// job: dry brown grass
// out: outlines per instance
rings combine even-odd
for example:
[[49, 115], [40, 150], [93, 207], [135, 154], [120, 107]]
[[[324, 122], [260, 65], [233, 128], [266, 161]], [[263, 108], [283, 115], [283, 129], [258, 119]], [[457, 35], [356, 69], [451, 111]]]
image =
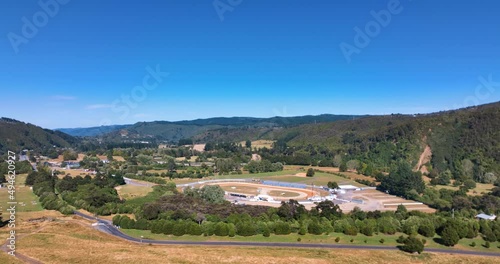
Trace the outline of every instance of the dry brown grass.
[[62, 173], [57, 176], [60, 178], [62, 178], [67, 175], [74, 177], [78, 176], [85, 177], [86, 175], [90, 175], [92, 177], [96, 176], [87, 172], [86, 172], [82, 169], [70, 169], [58, 168], [56, 169]]
[[20, 264], [24, 263], [23, 261], [19, 260], [12, 256], [11, 256], [5, 252], [1, 251], [0, 252], [0, 263], [18, 264]]
[[[18, 241], [18, 252], [45, 263], [104, 263], [108, 264], [119, 263], [245, 263], [282, 263], [286, 264], [293, 263], [354, 263], [358, 264], [369, 263], [477, 263], [496, 263], [497, 258], [442, 254], [432, 254], [412, 255], [396, 251], [345, 250], [266, 248], [254, 247], [182, 246], [153, 246], [128, 242], [108, 235], [95, 230], [90, 227], [90, 222], [74, 216], [65, 217], [56, 212], [50, 211], [31, 213], [24, 213], [19, 215], [20, 222], [18, 231], [22, 234]], [[25, 220], [48, 215], [57, 218], [54, 222], [30, 223]], [[2, 254], [0, 254], [0, 263], [19, 263]], [[1, 232], [3, 238], [5, 234], [5, 227]]]
[[130, 199], [138, 197], [142, 197], [146, 195], [153, 190], [152, 187], [148, 186], [125, 185], [124, 185], [122, 186], [118, 186], [114, 188], [117, 190], [119, 196], [123, 199]]

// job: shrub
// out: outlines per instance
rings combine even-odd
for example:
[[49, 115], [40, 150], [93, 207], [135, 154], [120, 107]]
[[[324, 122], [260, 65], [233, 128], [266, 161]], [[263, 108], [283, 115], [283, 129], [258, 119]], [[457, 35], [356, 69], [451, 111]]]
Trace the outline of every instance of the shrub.
[[297, 239], [297, 242], [301, 242], [301, 238], [299, 236]]
[[485, 248], [490, 248], [490, 242], [486, 241], [484, 245]]
[[477, 244], [473, 241], [470, 245], [471, 247], [475, 247], [476, 245]]
[[406, 239], [402, 234], [401, 236], [399, 236], [397, 240], [396, 241], [396, 242], [401, 244], [405, 243]]
[[217, 236], [228, 236], [229, 233], [229, 229], [227, 224], [223, 222], [219, 222], [215, 225], [214, 234]]
[[236, 232], [236, 229], [234, 224], [230, 223], [229, 225], [228, 223], [228, 236], [230, 237], [234, 237]]
[[311, 234], [319, 235], [323, 233], [323, 232], [322, 228], [320, 224], [316, 222], [313, 222], [309, 224], [308, 228], [308, 232]]
[[379, 240], [379, 241], [382, 245], [385, 241], [383, 238]]
[[287, 235], [291, 233], [291, 231], [290, 224], [286, 222], [277, 222], [275, 226], [275, 234], [278, 235]]
[[339, 243], [340, 239], [340, 237], [337, 237], [335, 240], [336, 243]]
[[413, 236], [409, 236], [411, 237], [406, 238], [404, 244], [401, 248], [402, 250], [410, 253], [414, 253], [416, 252], [420, 254], [424, 249], [424, 245], [421, 240], [420, 240]]
[[429, 237], [434, 237], [435, 233], [435, 229], [431, 222], [429, 220], [429, 222], [422, 224], [418, 229], [418, 233], [422, 235], [422, 236]]
[[355, 226], [351, 225], [349, 226], [344, 229], [344, 234], [354, 236], [356, 236], [358, 232], [358, 230]]
[[262, 231], [263, 236], [265, 237], [269, 237], [270, 235], [270, 230], [268, 226], [266, 225], [265, 225]]
[[301, 225], [299, 229], [299, 230], [298, 234], [301, 235], [305, 235], [307, 233], [307, 229], [305, 225]]

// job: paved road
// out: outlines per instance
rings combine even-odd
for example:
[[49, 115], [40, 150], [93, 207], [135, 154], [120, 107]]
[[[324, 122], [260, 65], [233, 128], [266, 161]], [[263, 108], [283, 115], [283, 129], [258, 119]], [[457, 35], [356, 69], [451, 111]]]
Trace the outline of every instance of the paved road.
[[141, 186], [148, 187], [156, 185], [155, 183], [147, 183], [136, 181], [136, 180], [124, 177], [123, 177], [126, 184], [137, 186]]
[[[390, 246], [351, 245], [341, 244], [323, 244], [301, 243], [284, 243], [262, 242], [247, 242], [225, 241], [181, 241], [159, 240], [141, 239], [129, 236], [120, 231], [112, 225], [111, 221], [97, 218], [75, 211], [74, 213], [77, 215], [87, 219], [96, 221], [100, 224], [97, 227], [99, 230], [112, 235], [132, 242], [162, 245], [193, 245], [216, 246], [246, 246], [269, 247], [305, 248], [345, 249], [354, 249], [377, 250], [400, 250], [396, 247]], [[447, 249], [425, 248], [425, 252], [456, 254], [468, 255], [500, 257], [500, 253], [470, 251]]]

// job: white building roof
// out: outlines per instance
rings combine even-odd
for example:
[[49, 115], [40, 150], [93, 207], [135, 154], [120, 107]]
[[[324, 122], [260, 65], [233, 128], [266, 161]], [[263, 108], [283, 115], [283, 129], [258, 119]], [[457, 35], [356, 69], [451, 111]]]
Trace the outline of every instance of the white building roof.
[[496, 215], [489, 215], [482, 213], [477, 215], [476, 214], [476, 218], [488, 220], [494, 220], [496, 219]]

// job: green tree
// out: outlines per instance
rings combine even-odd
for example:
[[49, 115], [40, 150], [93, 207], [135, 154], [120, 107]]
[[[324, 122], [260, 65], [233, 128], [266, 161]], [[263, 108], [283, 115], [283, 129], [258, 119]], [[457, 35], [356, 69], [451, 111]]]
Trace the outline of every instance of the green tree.
[[392, 194], [405, 197], [406, 198], [411, 190], [416, 190], [419, 194], [423, 192], [425, 188], [425, 184], [421, 176], [413, 172], [410, 164], [405, 161], [400, 161], [395, 169], [391, 171], [388, 177], [384, 178], [381, 183], [380, 188], [387, 191]]
[[246, 140], [245, 144], [246, 148], [251, 148], [252, 146], [252, 142], [250, 140]]
[[224, 195], [225, 195], [225, 191], [218, 185], [206, 185], [201, 188], [199, 192], [201, 198], [210, 203], [217, 204], [221, 204], [225, 202]]
[[444, 245], [449, 246], [453, 246], [457, 244], [460, 239], [460, 238], [457, 232], [453, 226], [446, 226], [443, 230], [441, 236], [442, 241]]
[[327, 187], [331, 189], [338, 189], [339, 187], [340, 186], [336, 183], [338, 182], [333, 182], [329, 181], [327, 184]]
[[428, 237], [430, 238], [435, 236], [435, 228], [432, 222], [426, 219], [424, 219], [418, 228], [418, 233], [423, 236]]
[[339, 171], [342, 172], [346, 172], [347, 170], [347, 164], [344, 162], [342, 162], [339, 167]]
[[309, 177], [313, 177], [315, 173], [314, 169], [313, 168], [309, 168], [307, 171], [306, 176]]
[[68, 150], [67, 150], [63, 152], [63, 160], [65, 161], [72, 160], [76, 160], [78, 158], [78, 154], [76, 152]]
[[414, 236], [410, 236], [404, 240], [404, 245], [400, 247], [403, 251], [411, 253], [415, 253], [416, 252], [420, 254], [424, 249], [424, 245], [421, 240], [417, 238]]

